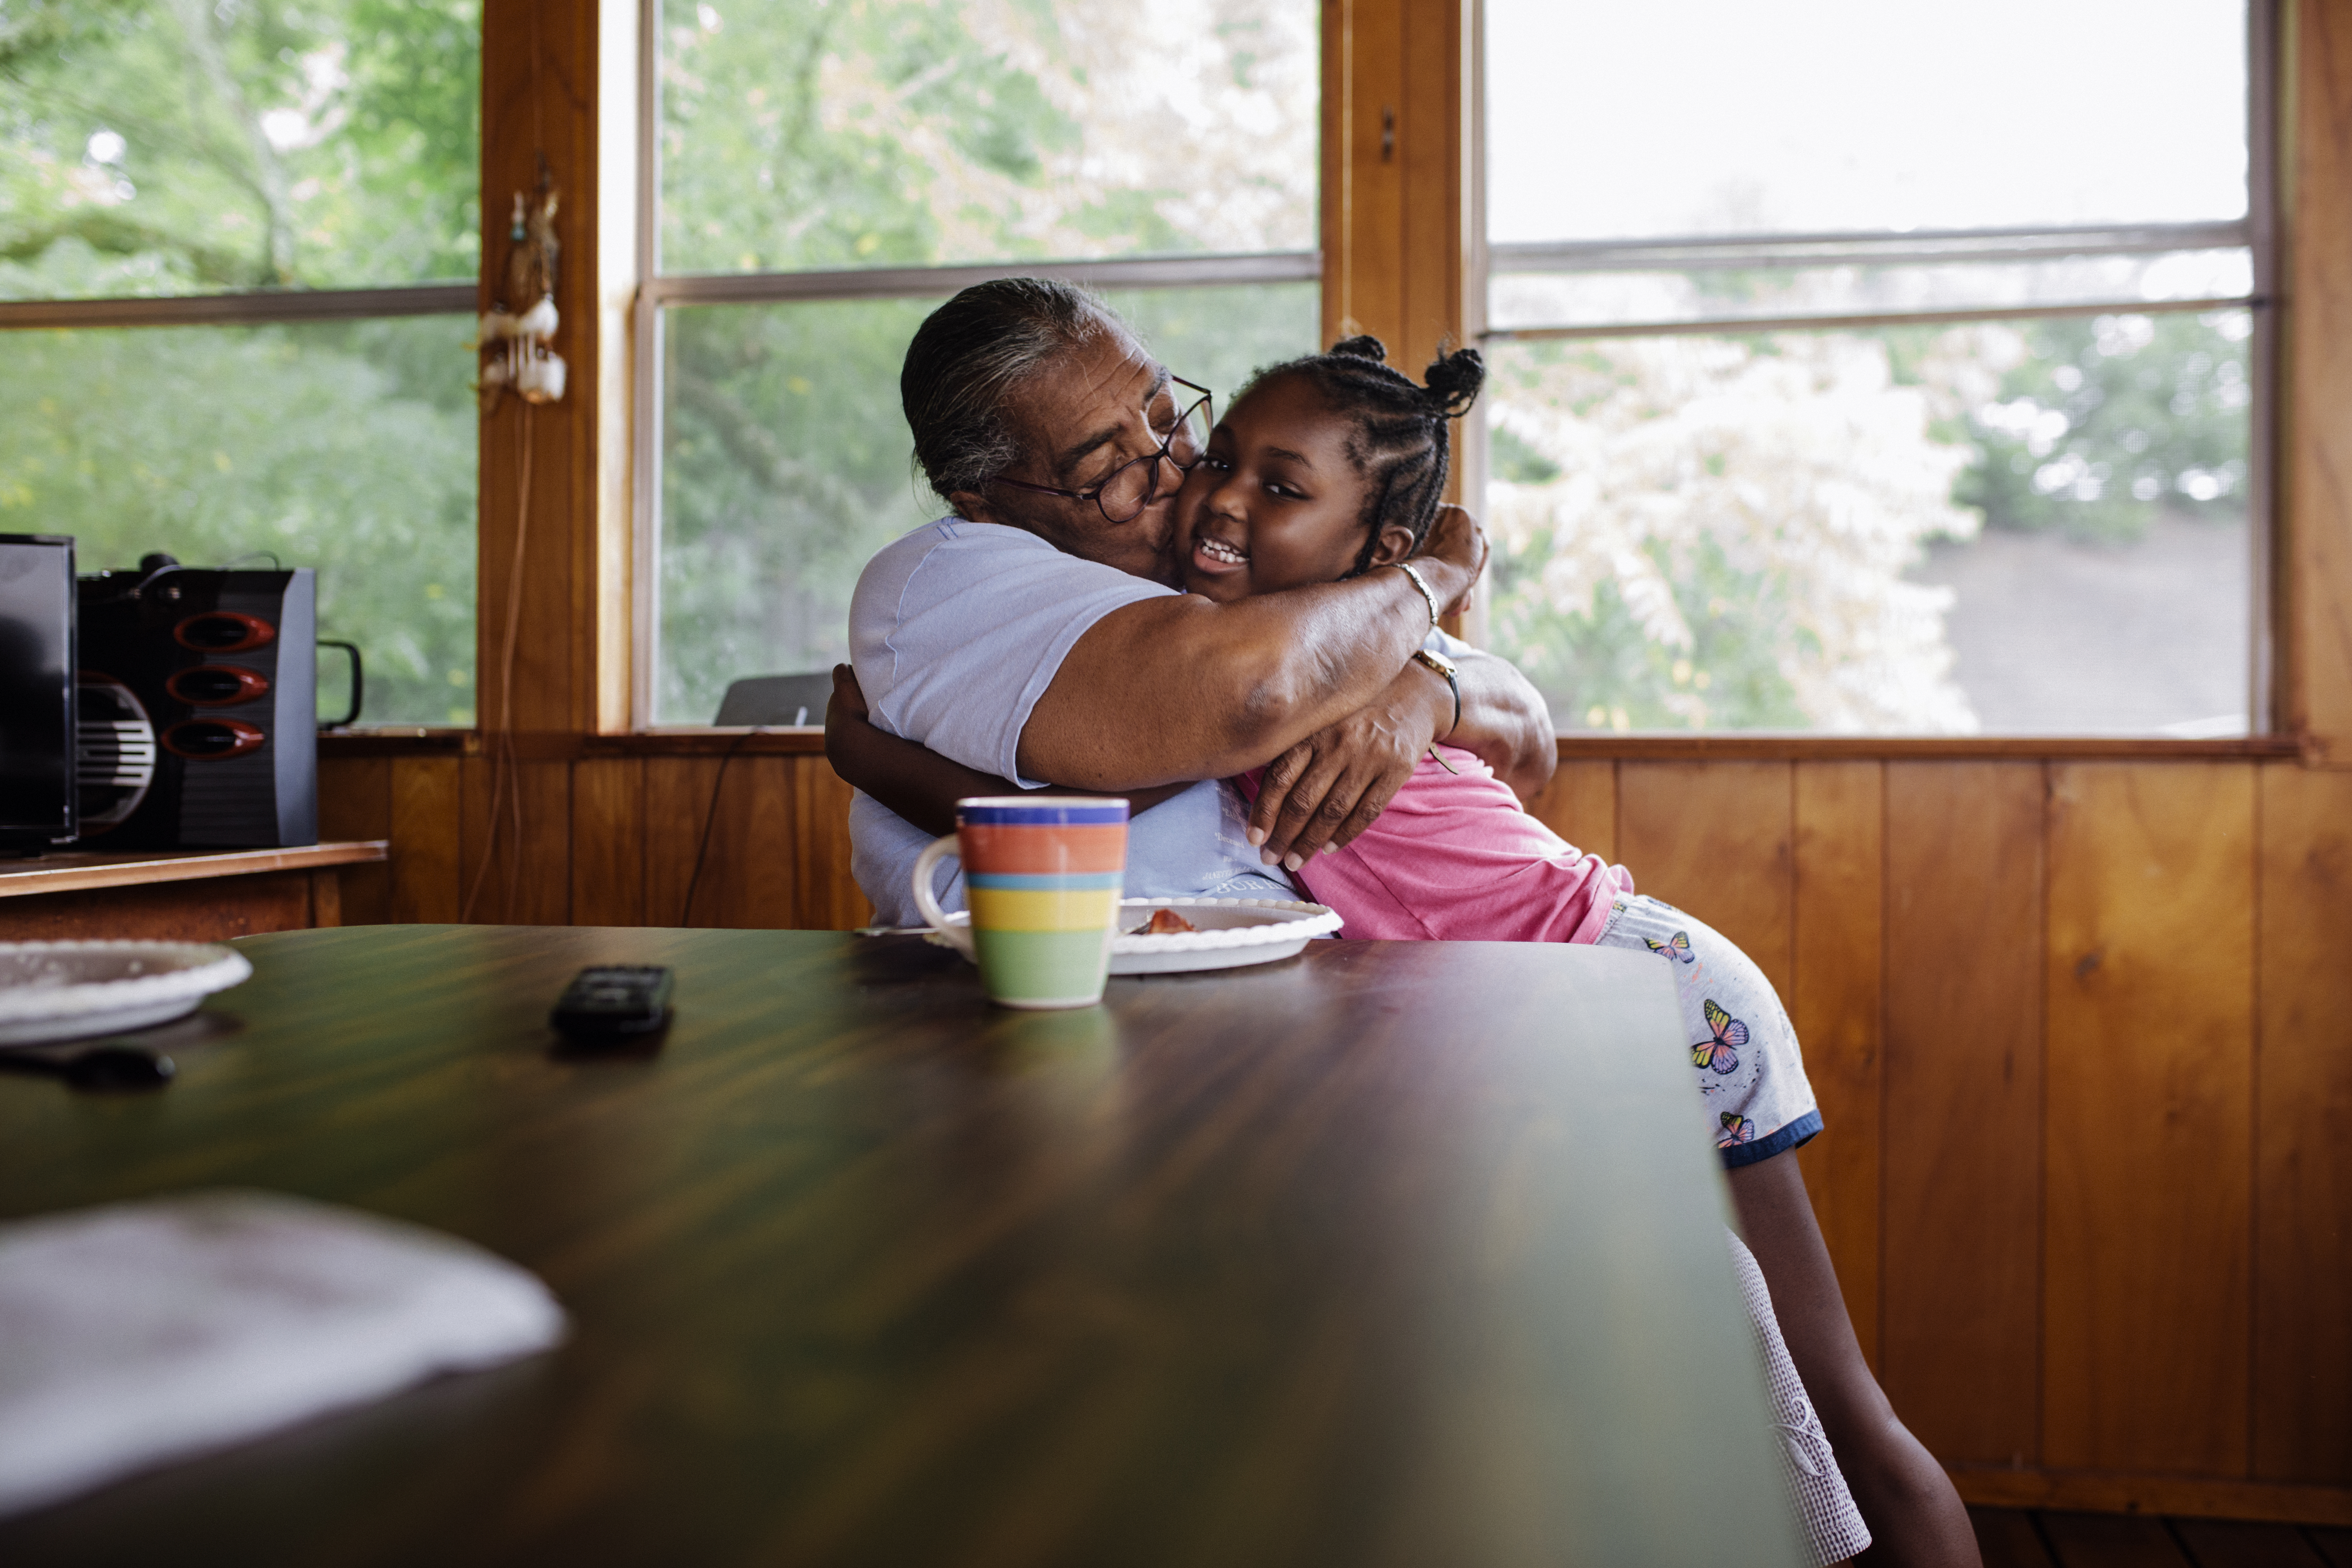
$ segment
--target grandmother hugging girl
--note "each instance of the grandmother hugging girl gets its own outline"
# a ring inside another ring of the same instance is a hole
[[[1351,841],[1289,867],[1308,895],[1341,913],[1349,938],[1584,942],[1648,953],[1671,974],[1683,1016],[1695,1119],[1725,1163],[1742,1232],[1728,1242],[1771,1388],[1790,1489],[1818,1563],[1843,1562],[1869,1548],[1872,1562],[1962,1563],[1977,1561],[1969,1521],[1942,1469],[1899,1422],[1861,1354],[1791,1152],[1822,1128],[1792,1026],[1771,985],[1747,954],[1700,920],[1637,890],[1632,872],[1572,847],[1524,810],[1514,792],[1475,756],[1439,741],[1378,816]],[[1438,514],[1449,468],[1449,423],[1474,405],[1485,371],[1475,350],[1443,354],[1420,384],[1386,364],[1380,342],[1361,337],[1261,372],[1216,424],[1176,495],[1176,549],[1184,589],[1221,603],[1390,570],[1413,573],[1410,558]],[[973,773],[951,784],[955,794],[1004,793],[1004,782]],[[1432,649],[1423,661],[1450,679],[1445,654]],[[1255,799],[1255,772],[1234,782]],[[943,787],[928,752],[923,777]],[[920,749],[881,736],[880,746]]]

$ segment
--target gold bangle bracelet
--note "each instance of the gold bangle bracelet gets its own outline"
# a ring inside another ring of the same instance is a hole
[[[1419,592],[1430,613],[1432,629],[1438,626],[1441,616],[1440,605],[1433,591],[1413,565],[1407,562],[1394,562],[1386,563],[1404,573]]]

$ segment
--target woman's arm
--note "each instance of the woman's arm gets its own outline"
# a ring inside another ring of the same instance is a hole
[[[1114,793],[1131,785],[1229,776],[1259,766],[1381,696],[1444,609],[1467,596],[1486,561],[1486,543],[1468,512],[1449,505],[1439,515],[1412,562],[1432,597],[1400,571],[1379,570],[1357,578],[1217,604],[1194,595],[1172,595],[1129,603],[1101,616],[1072,646],[1024,724],[1016,753],[1018,773]]]
[[[1066,790],[1024,791],[1006,780],[965,767],[911,742],[887,734],[871,724],[867,707],[850,665],[835,666],[834,690],[825,719],[826,753],[837,774],[914,826],[939,836],[956,830],[954,802],[967,796],[1079,793]],[[1136,816],[1192,786],[1187,782],[1122,793]]]
[[[1475,653],[1458,661],[1463,709],[1456,725],[1451,689],[1442,678],[1417,663],[1408,665],[1379,700],[1298,744],[1268,767],[1252,814],[1252,828],[1274,864],[1294,856],[1301,862],[1326,846],[1345,846],[1377,817],[1435,739],[1473,752],[1525,798],[1542,787],[1556,765],[1556,747],[1547,706],[1523,675],[1506,659]],[[835,694],[826,712],[827,752],[837,774],[916,826],[940,835],[954,829],[953,801],[971,795],[1024,793],[1007,781],[959,764],[872,726],[865,700],[849,665],[835,669]],[[1180,782],[1139,790],[1099,792],[1124,795],[1138,816],[1191,786]]]

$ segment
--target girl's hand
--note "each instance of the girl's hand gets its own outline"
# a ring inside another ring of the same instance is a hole
[[[828,706],[826,724],[829,731],[837,718],[866,721],[869,720],[869,710],[851,664],[840,663],[833,668],[833,695]]]
[[[1421,545],[1411,559],[1418,565],[1434,563],[1462,573],[1439,591],[1449,594],[1443,614],[1449,616],[1462,614],[1469,605],[1476,584],[1487,564],[1490,545],[1475,518],[1461,506],[1448,503],[1441,507]]]

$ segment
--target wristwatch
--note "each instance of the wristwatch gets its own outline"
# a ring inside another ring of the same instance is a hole
[[[1448,737],[1459,725],[1462,713],[1462,700],[1456,663],[1446,655],[1423,648],[1415,650],[1412,657],[1413,660],[1444,679],[1452,690],[1454,700],[1453,724],[1446,732]]]

